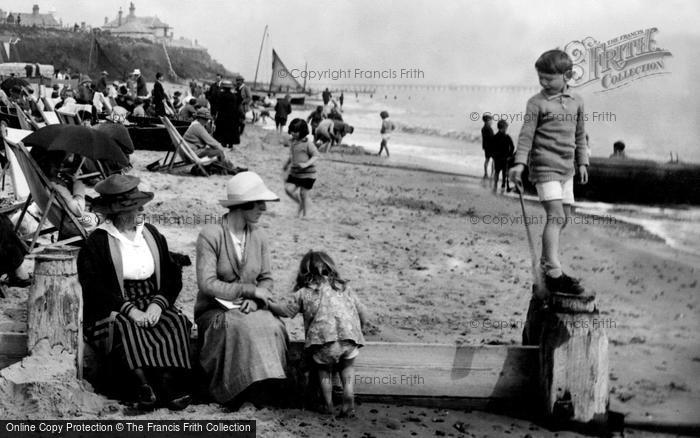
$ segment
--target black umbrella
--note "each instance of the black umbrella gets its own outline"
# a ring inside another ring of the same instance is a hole
[[[104,131],[80,125],[48,125],[25,137],[22,141],[26,145],[37,147],[49,151],[64,151],[68,153],[74,153],[86,158],[97,160],[108,160],[124,166],[129,165],[129,161],[117,140]]]
[[[125,126],[119,123],[114,123],[109,122],[105,123],[101,123],[92,127],[109,135],[117,144],[124,153],[126,155],[131,155],[134,151],[134,146],[128,130]]]
[[[12,88],[16,85],[18,85],[22,87],[26,87],[30,86],[29,82],[24,79],[16,77],[11,77],[1,82],[0,86],[5,92],[9,94]]]

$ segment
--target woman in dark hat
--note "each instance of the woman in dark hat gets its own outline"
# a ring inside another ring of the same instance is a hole
[[[232,91],[233,85],[231,81],[226,80],[221,83],[221,89],[216,99],[217,105],[217,111],[215,123],[216,127],[214,134],[214,138],[218,140],[224,147],[231,147],[240,143],[240,129],[239,125],[241,120],[241,98],[239,94]]]
[[[191,323],[174,305],[182,286],[181,271],[169,252],[166,240],[153,226],[138,219],[142,206],[154,198],[153,193],[138,190],[139,178],[116,173],[94,187],[100,196],[93,200],[93,209],[107,218],[90,236],[78,257],[78,273],[84,299],[84,332],[89,343],[108,357],[111,363],[118,363],[128,370],[138,383],[137,398],[142,408],[154,407],[160,398],[169,409],[182,409],[190,403],[190,397],[186,388],[191,368],[189,345]]]

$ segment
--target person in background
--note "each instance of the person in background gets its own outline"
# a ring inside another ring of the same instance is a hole
[[[315,141],[315,133],[316,129],[320,123],[324,119],[323,112],[323,106],[319,105],[316,110],[309,114],[307,118],[307,123],[309,123],[311,127],[311,133]]]
[[[613,154],[610,155],[610,158],[620,158],[622,159],[627,158],[625,151],[625,147],[626,147],[625,143],[621,140],[617,140],[613,145]]]
[[[288,116],[292,111],[290,100],[291,96],[288,94],[281,99],[278,99],[274,109],[275,111],[275,118],[276,128],[279,133],[282,133],[285,125],[286,125]]]
[[[96,86],[96,91],[97,91],[103,94],[106,94],[107,86],[108,86],[107,81],[108,72],[106,71],[101,71],[101,76]]]
[[[146,82],[138,68],[133,71],[133,75],[135,83],[135,93],[137,97],[148,97],[149,93],[147,87]]]
[[[213,136],[225,147],[231,147],[240,144],[240,129],[239,125],[243,122],[241,115],[241,102],[239,93],[233,92],[233,83],[228,80],[223,80],[221,86],[221,90],[217,99],[218,112],[215,120],[216,128]]]
[[[183,102],[181,99],[182,93],[179,91],[175,91],[173,94],[173,101],[172,103],[175,114],[179,114],[180,111],[184,105],[183,106]]]
[[[484,166],[484,173],[483,178],[486,179],[489,177],[488,171],[489,167],[489,163],[492,161],[491,150],[491,142],[494,136],[494,133],[491,126],[492,116],[489,114],[484,114],[482,118],[484,124],[481,130],[482,142],[482,148],[484,152],[485,157]],[[494,171],[492,166],[492,175]]]
[[[240,111],[241,120],[239,126],[240,130],[240,134],[242,134],[244,130],[245,126],[245,117],[247,113],[250,109],[250,105],[252,101],[252,96],[250,90],[244,81],[244,77],[239,74],[236,78],[236,91],[239,96],[241,100],[241,113]]]
[[[499,178],[502,176],[502,181],[501,190],[510,189],[507,175],[508,167],[508,162],[514,151],[514,145],[512,139],[507,133],[508,123],[502,119],[497,122],[498,131],[494,136],[492,140],[492,156],[494,164],[494,184],[493,188],[494,192],[497,190]]]
[[[382,151],[386,150],[387,157],[389,157],[388,141],[390,140],[392,132],[395,130],[395,126],[393,122],[389,119],[389,113],[386,111],[381,111],[380,116],[382,119],[382,123],[380,131],[381,137],[380,150],[377,155],[381,157]]]
[[[156,80],[154,84],[152,92],[153,102],[154,109],[156,117],[165,116],[166,114],[166,107],[169,103],[167,102],[168,98],[161,81],[163,77],[163,73],[157,72],[155,78]]]
[[[183,105],[179,112],[179,120],[188,121],[194,121],[194,116],[197,110],[196,107],[197,100],[195,98],[191,98],[190,100]]]

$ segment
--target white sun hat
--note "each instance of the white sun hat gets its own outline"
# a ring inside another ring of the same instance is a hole
[[[229,181],[226,188],[227,199],[219,201],[222,206],[229,207],[255,201],[279,201],[279,197],[267,188],[260,176],[254,172],[250,171],[244,171],[233,176]]]

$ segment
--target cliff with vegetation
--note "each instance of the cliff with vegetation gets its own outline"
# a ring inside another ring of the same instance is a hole
[[[109,72],[111,80],[124,80],[130,72],[137,68],[141,70],[143,76],[150,81],[154,80],[156,72],[162,72],[169,81],[178,82],[194,78],[204,80],[213,79],[218,71],[227,76],[234,75],[217,62],[205,50],[169,47],[143,39],[118,38],[98,31],[89,32],[46,29],[0,25],[0,35],[19,38],[19,42],[12,46],[10,61],[53,65],[55,69],[65,70],[69,68],[74,73],[88,74],[92,78],[99,77],[100,72],[104,70]],[[169,68],[167,56],[169,56],[173,72]]]

